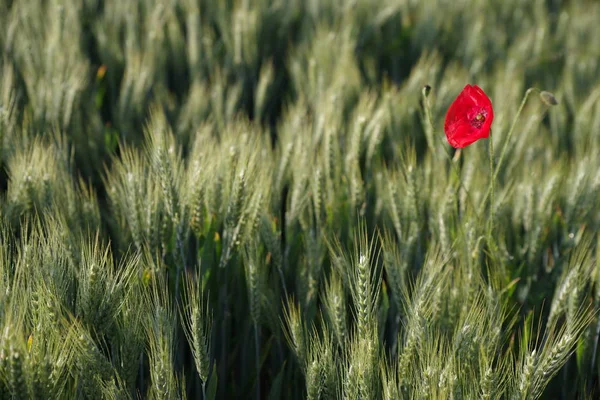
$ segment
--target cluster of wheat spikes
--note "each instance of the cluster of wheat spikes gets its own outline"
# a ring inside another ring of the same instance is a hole
[[[255,0],[0,0],[0,399],[246,399],[571,399],[600,397],[598,346],[600,329],[600,3],[590,0]],[[466,83],[477,83],[492,97],[495,113],[492,139],[500,149],[528,87],[551,90],[561,103],[553,108],[531,95],[516,125],[497,176],[492,204],[488,201],[489,163],[485,139],[454,155],[443,134],[443,118],[449,105]],[[433,87],[428,98],[421,95],[425,84]]]

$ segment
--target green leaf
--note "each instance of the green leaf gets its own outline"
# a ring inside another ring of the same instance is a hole
[[[522,342],[522,348],[527,349],[529,348],[529,346],[533,333],[533,318],[534,314],[533,311],[529,311],[525,319],[525,321],[523,325],[524,327],[524,332]]]
[[[379,309],[379,313],[378,317],[380,337],[383,340],[385,329],[385,325],[387,321],[388,314],[390,307],[390,303],[386,282],[382,282],[381,295],[381,300]]]
[[[586,354],[586,344],[585,335],[582,335],[577,341],[576,354],[576,358],[577,366],[579,374],[584,374],[585,372],[585,360],[587,359]]]
[[[275,378],[272,384],[268,399],[271,400],[276,400],[281,398],[282,381],[285,374],[286,361],[285,360],[281,369]]]
[[[208,386],[206,393],[206,400],[212,400],[216,399],[218,383],[217,370],[216,366],[216,362],[213,363],[213,364],[211,376],[210,375]]]

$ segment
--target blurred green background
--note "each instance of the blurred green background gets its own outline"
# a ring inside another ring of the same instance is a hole
[[[600,3],[596,1],[526,0],[0,0],[0,398],[313,399],[571,399],[600,397],[598,350],[600,295],[599,225],[600,177]],[[467,83],[479,85],[491,97],[495,115],[492,131],[497,177],[493,202],[486,201],[491,172],[486,139],[456,153],[446,142],[442,126],[447,108]],[[551,91],[560,103],[551,108],[535,94],[528,98],[510,141],[505,141],[527,88]],[[433,88],[427,98],[421,92],[426,84]],[[506,158],[499,164],[500,151],[506,144]]]

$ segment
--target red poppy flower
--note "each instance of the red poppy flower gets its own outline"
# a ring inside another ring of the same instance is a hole
[[[483,90],[476,85],[471,85],[467,84],[448,109],[445,122],[444,128],[448,142],[455,148],[462,148],[467,146],[480,139],[489,137],[490,128],[493,120],[493,108],[490,100]]]

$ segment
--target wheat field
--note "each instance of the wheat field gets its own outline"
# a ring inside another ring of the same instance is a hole
[[[536,399],[600,399],[598,347],[600,323],[600,1],[585,0],[0,0],[0,399]],[[443,135],[446,110],[466,84],[479,84],[491,98],[495,114],[491,136],[457,152]]]

